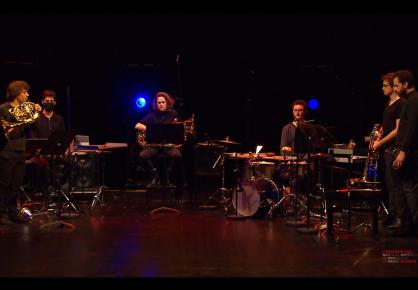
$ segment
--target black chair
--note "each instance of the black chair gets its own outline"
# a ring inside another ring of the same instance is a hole
[[[347,225],[348,229],[348,232],[352,233],[351,227],[352,219],[352,213],[355,212],[367,213],[372,215],[372,224],[370,225],[364,221],[354,229],[354,231],[359,228],[365,226],[370,227],[374,236],[378,236],[378,222],[379,206],[383,199],[383,193],[381,189],[342,189],[338,190],[327,191],[324,193],[326,202],[327,220],[327,236],[332,237],[334,233],[333,222],[333,216],[335,211],[335,207],[337,203],[346,209],[348,217]]]

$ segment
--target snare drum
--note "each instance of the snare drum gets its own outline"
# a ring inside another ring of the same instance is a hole
[[[254,162],[248,162],[244,167],[244,172],[243,179],[246,180],[250,180],[264,177],[265,178],[273,179],[276,167],[276,164],[272,162],[262,161],[258,161]]]
[[[268,217],[272,217],[274,206],[279,200],[279,191],[277,185],[271,180],[267,178],[258,178],[260,179],[244,180],[239,183],[238,187],[233,190],[232,195],[232,205],[239,215],[249,217],[259,217],[263,218]]]

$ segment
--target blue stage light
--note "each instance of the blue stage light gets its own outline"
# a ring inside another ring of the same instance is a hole
[[[314,110],[318,108],[319,106],[319,104],[318,100],[314,99],[310,99],[312,100],[309,100],[308,105],[310,109]]]
[[[146,99],[143,97],[138,97],[136,100],[136,106],[141,109],[144,107],[145,107],[146,103]]]

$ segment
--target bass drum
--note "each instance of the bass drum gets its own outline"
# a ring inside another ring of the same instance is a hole
[[[232,191],[232,204],[235,211],[237,211],[240,216],[264,218],[272,218],[275,213],[275,205],[279,200],[279,191],[277,186],[271,179],[265,178],[259,178],[257,179],[240,181],[237,187]]]

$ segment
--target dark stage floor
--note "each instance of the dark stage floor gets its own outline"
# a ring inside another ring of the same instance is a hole
[[[53,226],[41,228],[48,220],[44,217],[35,217],[30,223],[0,226],[2,257],[0,267],[0,277],[418,277],[417,265],[418,238],[397,238],[386,236],[382,229],[379,240],[374,240],[368,230],[341,235],[339,243],[327,240],[322,234],[305,235],[298,232],[296,228],[286,226],[286,217],[276,217],[272,220],[250,218],[243,220],[227,219],[221,209],[203,210],[194,204],[183,202],[183,212],[179,215],[167,212],[151,216],[148,209],[144,208],[144,191],[106,191],[105,196],[105,205],[96,207],[92,214],[88,210],[90,203],[79,201],[80,208],[86,211],[85,215],[64,219],[75,228]],[[202,192],[198,197],[198,204],[208,196]],[[155,199],[150,206],[159,207],[159,202]],[[401,258],[400,253],[409,255]]]

